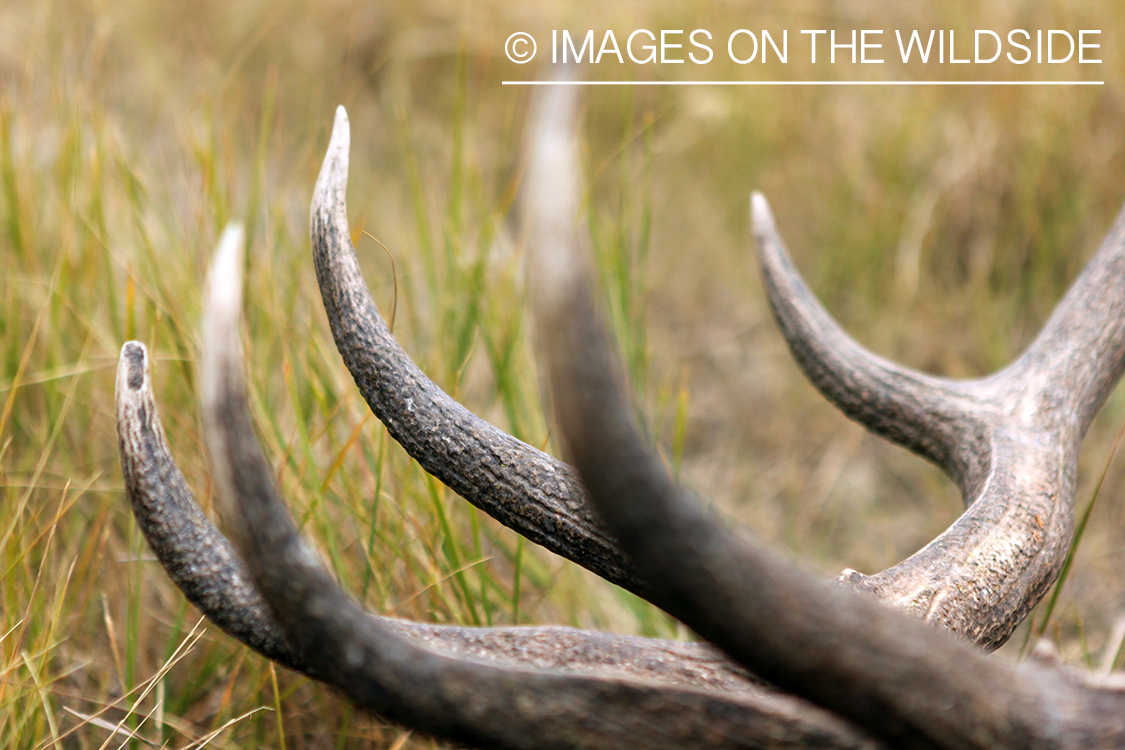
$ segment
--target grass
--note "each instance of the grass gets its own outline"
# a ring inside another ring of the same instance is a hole
[[[156,394],[174,453],[205,507],[212,495],[197,406],[196,364],[201,285],[218,231],[233,216],[246,220],[250,241],[246,319],[251,399],[265,447],[295,515],[343,584],[374,610],[423,620],[479,624],[558,623],[667,636],[684,634],[664,616],[515,538],[423,474],[370,417],[332,347],[309,263],[306,209],[336,103],[347,105],[354,129],[349,216],[367,279],[401,342],[432,378],[481,415],[535,445],[551,448],[523,299],[522,250],[511,226],[525,95],[497,84],[511,70],[498,51],[519,22],[516,7],[497,2],[460,12],[429,2],[319,6],[113,3],[49,0],[0,8],[0,481],[0,748],[202,747],[399,748],[433,744],[354,711],[333,693],[270,665],[203,624],[154,563],[124,506],[111,401],[117,350],[138,337],[154,352]],[[590,92],[585,101],[591,237],[643,418],[674,469],[720,510],[821,573],[885,567],[922,545],[956,516],[959,500],[937,471],[842,420],[799,378],[771,324],[748,254],[746,195],[753,186],[767,192],[797,262],[834,313],[864,344],[909,365],[954,376],[981,374],[1006,362],[1028,341],[1109,225],[1123,197],[1122,60],[1107,44],[1104,87],[1088,90],[619,90]],[[1093,427],[1083,459],[1079,508],[1100,491],[1063,590],[1032,620],[1077,660],[1098,658],[1121,608],[1122,469],[1108,459],[1125,407],[1115,394]],[[671,28],[748,23],[731,8],[691,12],[655,5],[646,10],[546,11],[528,24]],[[1026,25],[1125,29],[1117,6],[1071,8],[1061,2],[1021,6]],[[797,19],[760,8],[754,22],[795,27],[837,21],[813,11]],[[976,21],[936,15],[895,21],[961,28]]]

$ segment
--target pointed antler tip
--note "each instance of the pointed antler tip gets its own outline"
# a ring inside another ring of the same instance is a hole
[[[350,126],[347,111],[343,105],[338,105],[336,111],[331,141],[334,143],[341,139],[348,138],[350,134]]]
[[[236,329],[241,307],[243,261],[245,234],[240,222],[231,222],[223,231],[213,257],[208,282],[208,290],[204,308],[204,363],[208,362],[208,351],[237,345],[238,337],[232,331]],[[205,365],[204,372],[210,369]]]
[[[209,284],[209,298],[212,307],[231,308],[237,310],[241,300],[242,272],[245,237],[244,225],[234,220],[226,226],[219,240],[212,263]]]
[[[227,424],[233,414],[238,414],[238,409],[245,410],[245,388],[242,372],[242,354],[239,330],[242,296],[243,258],[245,238],[241,223],[231,222],[224,230],[218,242],[211,263],[203,309],[202,348],[200,363],[200,388],[206,440],[212,459],[220,504],[227,519],[235,516],[228,511],[237,495],[233,489],[233,473],[229,464],[229,448],[242,438],[232,435],[233,427]]]
[[[774,221],[768,202],[763,193],[759,191],[752,191],[750,198],[751,220],[755,232],[760,233],[772,231],[774,227]]]
[[[311,209],[314,215],[320,210],[341,214],[344,207],[349,165],[350,135],[350,124],[346,109],[341,105],[337,107],[330,141],[314,188]]]

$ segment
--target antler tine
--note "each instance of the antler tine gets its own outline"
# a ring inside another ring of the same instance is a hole
[[[1028,747],[1046,743],[1056,728],[1043,726],[1041,697],[1035,684],[962,642],[916,624],[869,598],[814,582],[755,543],[735,538],[693,501],[675,488],[658,458],[647,448],[637,429],[618,358],[596,309],[574,220],[566,211],[579,205],[573,102],[567,94],[551,91],[539,108],[525,195],[525,210],[537,292],[532,295],[537,322],[544,333],[544,349],[557,422],[566,447],[598,511],[667,610],[757,674],[863,725],[896,747]]]
[[[142,343],[131,341],[122,346],[117,373],[115,402],[119,452],[126,494],[130,501],[133,514],[148,543],[171,578],[191,602],[228,633],[269,658],[298,671],[308,671],[251,581],[240,558],[225,537],[212,525],[196,501],[169,451],[152,392],[148,352]]]
[[[1125,275],[1125,213],[1027,352],[1008,368],[987,379],[958,381],[924,375],[887,361],[866,350],[845,334],[807,288],[786,252],[764,196],[752,195],[752,215],[764,283],[776,318],[794,356],[812,383],[845,413],[871,430],[922,454],[946,471],[959,485],[968,509],[948,530],[909,559],[870,577],[847,571],[839,579],[989,649],[1000,646],[1057,579],[1073,534],[1073,504],[1079,448],[1087,427],[1125,367],[1125,297],[1119,280]]]
[[[318,283],[336,346],[368,405],[402,447],[429,472],[475,506],[532,541],[645,598],[647,590],[590,510],[570,467],[481,420],[441,390],[407,356],[387,328],[364,282],[350,237],[346,211],[350,129],[345,109],[338,107],[330,143],[314,192],[311,206],[310,233]]]
[[[875,746],[866,737],[838,719],[783,697],[698,690],[677,685],[566,671],[539,671],[454,658],[422,648],[399,636],[382,619],[371,617],[341,591],[300,536],[279,497],[256,436],[245,398],[238,328],[241,278],[242,232],[237,228],[224,231],[212,268],[204,317],[204,344],[201,373],[204,420],[219,501],[241,555],[258,588],[287,635],[300,664],[312,676],[336,686],[360,706],[414,728],[453,741],[500,748],[569,748],[666,747],[669,742],[684,747],[759,747],[766,741],[797,748],[814,736],[834,747]]]
[[[780,237],[768,204],[761,192],[751,194],[751,222],[756,240],[763,282],[777,323],[796,361],[819,391],[849,416],[876,433],[926,457],[943,468],[965,492],[967,501],[978,493],[987,476],[990,465],[986,425],[978,413],[980,408],[971,394],[957,383],[913,371],[873,354],[847,335],[818,301],[795,268]],[[967,443],[974,443],[982,450],[964,451]]]
[[[555,627],[471,628],[425,624],[367,615],[370,620],[413,643],[447,656],[472,659],[507,668],[548,668],[586,680],[598,677],[651,687],[659,697],[646,721],[663,732],[689,731],[693,720],[669,719],[697,706],[711,718],[704,746],[723,736],[731,746],[805,746],[811,736],[827,747],[873,747],[872,741],[850,726],[804,702],[753,682],[710,645],[663,641]],[[258,589],[241,556],[201,511],[169,450],[153,396],[148,352],[142,343],[129,341],[122,348],[117,375],[116,407],[119,451],[125,488],[133,513],[149,544],[171,579],[200,610],[223,630],[270,659],[310,675],[318,674],[317,664],[291,640]],[[215,277],[236,285],[241,264],[233,260],[233,250],[242,240],[238,229],[231,229],[220,243],[228,260]],[[598,742],[595,730],[584,740],[594,746],[615,746],[618,742]],[[228,339],[226,350],[237,352],[237,339]],[[252,445],[252,441],[239,439],[234,446]],[[238,305],[227,299],[228,315]]]

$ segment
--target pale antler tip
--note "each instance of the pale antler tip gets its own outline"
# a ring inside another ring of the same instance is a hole
[[[332,134],[330,141],[330,147],[341,141],[346,141],[350,140],[350,125],[347,111],[343,105],[338,105],[335,116]]]
[[[229,315],[232,310],[236,316],[241,303],[241,294],[245,232],[241,222],[231,222],[226,227],[221,236],[216,249],[209,278],[209,305],[212,310],[221,315]]]
[[[350,122],[345,108],[341,105],[337,107],[332,132],[326,154],[314,188],[311,209],[314,216],[318,210],[333,212],[333,208],[340,209],[344,206],[349,166],[350,134]]]
[[[525,215],[528,226],[534,299],[543,312],[558,313],[565,304],[570,291],[583,277],[577,257],[576,217],[580,208],[580,181],[578,160],[576,99],[572,90],[564,87],[549,87],[533,102],[532,125],[527,146],[528,166],[524,192]]]
[[[768,202],[763,194],[759,191],[752,191],[750,198],[750,209],[752,225],[755,233],[759,235],[775,232],[775,223]]]
[[[224,229],[214,254],[208,279],[207,294],[204,302],[201,380],[204,404],[217,403],[224,381],[229,375],[228,369],[240,361],[239,342],[237,328],[241,305],[244,240],[244,231],[240,223],[232,222]]]

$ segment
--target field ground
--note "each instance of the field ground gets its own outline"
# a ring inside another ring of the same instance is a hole
[[[1077,88],[599,88],[585,92],[585,142],[591,235],[642,409],[672,468],[727,518],[827,577],[845,567],[876,571],[912,553],[957,517],[960,498],[938,470],[845,420],[803,381],[772,324],[754,266],[746,213],[750,189],[766,192],[799,268],[846,329],[874,351],[915,368],[956,377],[980,376],[1007,363],[1028,342],[1109,227],[1125,196],[1125,5],[1103,2],[944,3],[940,10],[842,1],[705,3],[685,12],[681,3],[246,2],[12,1],[0,3],[0,646],[0,748],[116,748],[132,733],[134,747],[399,748],[434,744],[355,712],[332,692],[270,665],[198,619],[146,550],[122,496],[112,409],[114,370],[121,343],[137,337],[154,351],[156,392],[170,442],[194,490],[209,509],[211,488],[201,437],[196,382],[201,284],[218,232],[231,217],[245,220],[249,233],[247,336],[252,399],[265,447],[295,513],[346,586],[377,611],[438,622],[565,624],[688,638],[664,616],[517,539],[423,475],[370,417],[334,351],[314,281],[307,236],[308,204],[336,105],[345,104],[352,120],[351,223],[369,283],[404,347],[433,378],[478,413],[535,445],[550,446],[523,300],[522,252],[511,218],[528,92],[499,82],[536,74],[503,58],[506,35],[524,29],[545,41],[551,29],[954,28],[1102,29],[1102,64],[1081,69],[899,69],[894,76],[1097,78],[1107,85]],[[1083,454],[1078,499],[1082,510],[1107,472],[1071,574],[1049,618],[1042,605],[1003,652],[1013,660],[1040,631],[1059,642],[1070,661],[1095,664],[1120,644],[1111,634],[1125,611],[1125,467],[1109,455],[1125,420],[1125,399],[1119,389],[1093,425]],[[862,66],[816,67],[795,59],[784,68],[625,69],[626,77],[878,77],[892,74]],[[596,67],[593,77],[620,77],[619,68]]]

